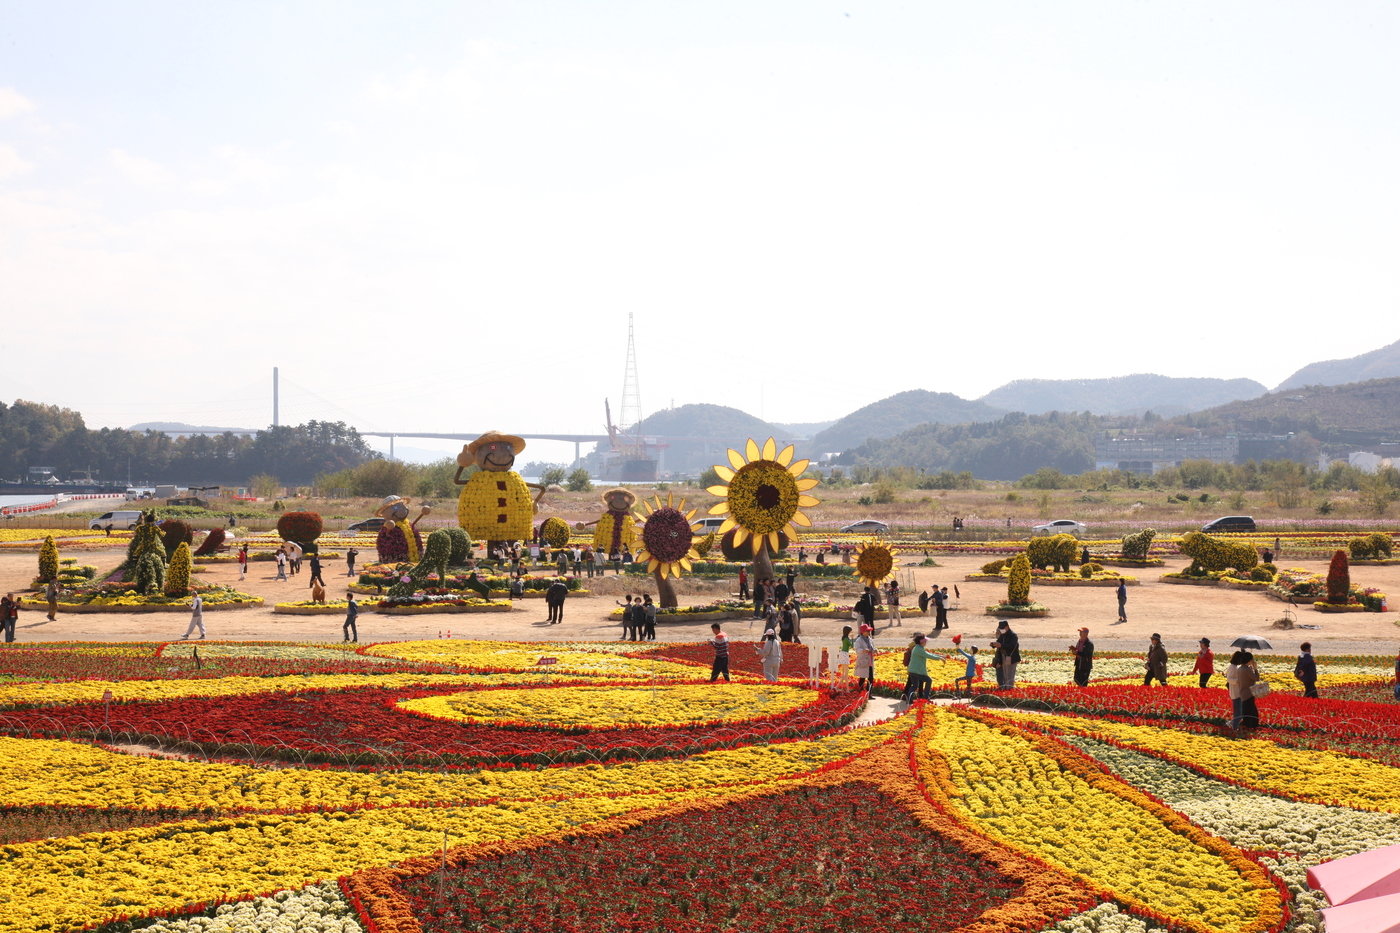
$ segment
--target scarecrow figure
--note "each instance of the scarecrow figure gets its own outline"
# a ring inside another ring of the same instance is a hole
[[[591,525],[595,526],[593,546],[596,552],[607,557],[615,554],[620,555],[624,545],[630,549],[635,547],[637,535],[635,519],[631,511],[637,497],[628,489],[618,487],[602,492],[601,499],[607,509],[596,522],[580,523],[576,526],[581,530]]]
[[[385,520],[378,533],[376,544],[379,560],[384,563],[417,562],[423,550],[422,538],[416,527],[419,521],[432,511],[429,506],[422,506],[419,514],[411,523],[407,521],[409,512],[409,499],[392,494],[384,499],[375,514]]]
[[[501,546],[530,538],[536,504],[546,489],[541,484],[527,483],[512,468],[516,457],[526,446],[522,438],[490,430],[465,446],[458,456],[454,483],[463,487],[458,500],[458,524],[473,537],[487,539],[488,555]],[[480,469],[466,479],[462,479],[463,471],[474,465]],[[528,491],[530,487],[540,490],[533,499]]]

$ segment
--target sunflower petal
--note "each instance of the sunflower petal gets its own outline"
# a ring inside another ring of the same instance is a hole
[[[781,548],[779,535],[778,531],[768,532],[768,539],[770,546],[771,553],[777,553]]]
[[[721,536],[737,527],[737,524],[731,516],[725,519],[717,530],[717,533]]]
[[[800,492],[809,490],[819,485],[819,481],[815,478],[800,478],[795,480],[795,488]]]
[[[715,473],[723,482],[728,483],[734,480],[735,472],[727,467],[718,464],[713,466]]]
[[[692,564],[688,554],[687,557],[681,559],[677,562],[681,570],[688,572],[691,570]]]
[[[798,507],[811,507],[820,504],[820,500],[808,495],[802,494],[798,496]]]
[[[727,501],[722,501],[711,506],[708,511],[708,514],[713,515],[718,515],[726,513],[729,511],[729,505]]]
[[[735,547],[739,547],[747,540],[750,535],[749,531],[736,523],[734,531],[733,543]]]
[[[795,453],[795,446],[790,444],[777,454],[775,459],[778,464],[784,467],[789,466]]]
[[[775,458],[777,451],[776,442],[774,438],[770,436],[762,446],[761,453],[762,459],[771,461]]]
[[[727,457],[730,464],[735,470],[741,469],[747,462],[741,453],[731,448],[727,450]]]
[[[714,485],[706,488],[706,492],[712,495],[720,497],[727,497],[728,493],[728,485]]]
[[[795,511],[791,520],[794,525],[800,525],[808,527],[811,527],[811,521],[805,514],[800,511]]]
[[[746,439],[745,452],[748,462],[753,462],[762,458],[760,448],[753,438]]]
[[[800,477],[810,464],[810,460],[806,459],[801,459],[789,465],[785,464],[789,473],[795,477]]]
[[[693,508],[684,513],[687,521],[692,521],[694,516],[699,509]]]

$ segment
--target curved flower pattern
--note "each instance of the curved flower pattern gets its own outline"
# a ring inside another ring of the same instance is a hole
[[[798,526],[810,526],[812,521],[799,509],[817,505],[820,500],[805,493],[819,484],[817,479],[802,476],[809,463],[808,459],[793,461],[795,449],[791,444],[778,453],[775,439],[770,437],[761,447],[752,439],[747,440],[744,453],[728,449],[729,465],[715,465],[714,469],[724,484],[708,487],[707,491],[726,500],[711,507],[709,513],[713,515],[729,514],[719,529],[720,535],[735,529],[734,543],[741,546],[751,535],[761,543],[766,542],[771,553],[779,550],[779,532],[787,527],[794,538],[798,535]]]

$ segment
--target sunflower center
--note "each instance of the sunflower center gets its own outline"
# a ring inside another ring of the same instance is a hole
[[[781,499],[781,493],[775,486],[765,483],[759,485],[755,493],[755,498],[758,505],[764,509],[771,509],[778,505]]]

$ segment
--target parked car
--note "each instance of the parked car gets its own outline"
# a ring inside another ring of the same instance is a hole
[[[1058,520],[1032,527],[1033,535],[1051,535],[1063,533],[1072,535],[1078,538],[1086,534],[1088,530],[1086,525],[1080,522],[1072,520]]]
[[[378,532],[385,522],[385,519],[380,517],[374,517],[354,523],[347,527],[346,532]]]
[[[724,516],[707,516],[699,519],[692,523],[692,528],[694,533],[703,537],[712,532],[717,532],[727,518]]]
[[[1255,520],[1250,516],[1224,516],[1202,525],[1201,532],[1209,532],[1226,533],[1233,532],[1244,533],[1255,532],[1257,529]]]
[[[839,529],[843,533],[885,533],[890,529],[887,523],[875,520],[861,520],[848,525]]]
[[[138,510],[119,510],[107,512],[97,518],[90,521],[89,529],[103,529],[110,525],[116,529],[132,529],[139,523],[142,513]]]

